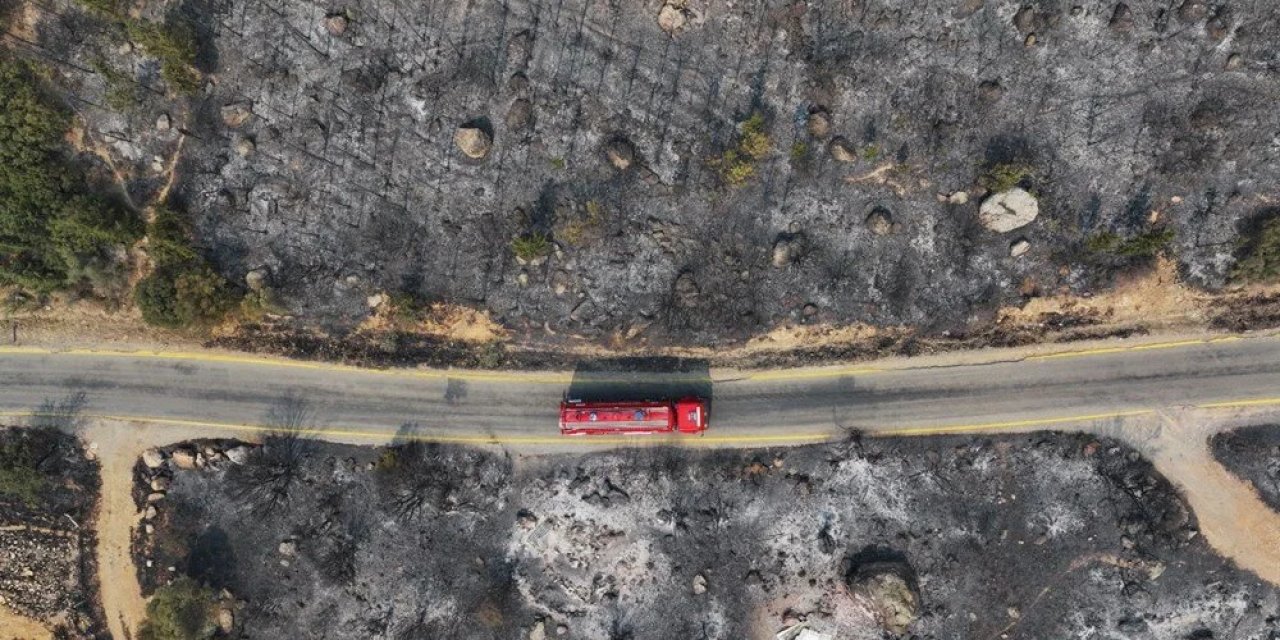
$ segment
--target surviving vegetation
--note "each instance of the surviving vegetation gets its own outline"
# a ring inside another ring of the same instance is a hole
[[[66,287],[90,290],[106,295],[118,294],[124,280],[124,252],[142,233],[142,224],[129,210],[92,192],[86,186],[86,175],[70,156],[62,138],[71,124],[70,114],[49,91],[31,66],[0,51],[0,248],[0,282],[17,285],[37,294]]]

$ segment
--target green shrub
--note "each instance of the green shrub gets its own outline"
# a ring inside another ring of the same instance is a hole
[[[189,577],[182,577],[167,585],[160,587],[147,605],[147,617],[139,630],[139,639],[144,640],[205,640],[214,636],[217,629],[215,615],[215,596],[211,589],[201,586]]]
[[[1022,185],[1026,179],[1034,176],[1034,171],[1029,165],[1018,163],[1001,163],[991,166],[979,179],[979,185],[994,193],[1000,193]]]
[[[125,27],[130,39],[141,48],[149,56],[157,59],[161,66],[161,76],[174,92],[185,95],[194,94],[201,87],[201,76],[194,66],[196,54],[195,38],[190,28],[178,22],[160,23],[141,20],[126,20]]]
[[[33,451],[28,439],[17,439],[0,444],[0,496],[21,502],[29,508],[39,504],[40,494],[46,485],[45,477],[37,469],[40,457]]]
[[[1255,229],[1243,242],[1238,259],[1231,272],[1231,279],[1238,282],[1260,282],[1273,281],[1280,277],[1280,214],[1257,225]]]
[[[871,144],[864,148],[862,152],[863,159],[869,162],[876,160],[880,154],[880,149],[876,144]]]
[[[1168,248],[1175,236],[1173,229],[1163,228],[1150,230],[1126,238],[1109,231],[1104,231],[1094,234],[1086,239],[1085,246],[1090,253],[1104,256],[1108,255],[1126,258],[1141,259],[1153,258]]]
[[[546,234],[538,232],[533,232],[515,238],[512,242],[513,253],[520,259],[528,261],[551,254],[552,249],[552,243]]]
[[[142,223],[130,212],[84,191],[85,179],[78,167],[66,160],[67,149],[62,136],[70,125],[70,117],[56,101],[41,92],[39,80],[26,64],[0,55],[0,251],[0,283],[17,285],[30,291],[47,292],[78,283],[86,267],[107,263],[141,235]]]
[[[148,231],[148,248],[155,267],[152,273],[137,284],[134,292],[135,300],[146,322],[158,326],[173,328],[210,325],[221,320],[235,304],[234,294],[228,282],[211,268],[192,246],[189,227],[179,214],[164,207],[158,207]]]
[[[710,161],[711,165],[718,170],[723,180],[731,186],[741,186],[756,174],[756,164],[767,156],[772,148],[772,142],[767,133],[764,115],[756,111],[746,120],[741,123],[739,135],[734,146]]]

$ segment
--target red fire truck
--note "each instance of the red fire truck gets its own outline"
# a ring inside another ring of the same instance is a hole
[[[565,400],[561,404],[559,425],[562,435],[641,435],[671,433],[689,434],[703,432],[707,427],[708,414],[706,401],[699,398],[685,398],[673,402],[667,401],[587,402],[579,400]]]

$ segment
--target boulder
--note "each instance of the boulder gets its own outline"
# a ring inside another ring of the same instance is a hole
[[[165,458],[163,452],[157,449],[151,448],[153,449],[148,449],[143,452],[141,458],[145,466],[149,469],[156,469],[163,465]]]
[[[698,305],[698,298],[700,294],[700,289],[693,275],[689,272],[683,272],[676,279],[674,285],[674,291],[675,299],[678,305],[684,307],[692,307]]]
[[[219,608],[217,619],[217,623],[220,631],[224,634],[229,634],[234,630],[235,618],[233,610],[227,607]]]
[[[852,163],[857,161],[857,150],[845,138],[837,136],[831,140],[828,146],[828,150],[833,159],[839,162],[846,163]]]
[[[472,159],[483,159],[488,153],[492,145],[492,139],[489,134],[478,126],[470,125],[462,125],[456,131],[454,137],[455,144],[463,154]]]
[[[190,470],[195,469],[197,465],[196,454],[188,449],[175,449],[172,453],[170,459],[172,463],[176,468],[184,470]]]
[[[171,484],[171,480],[169,478],[162,476],[157,476],[150,481],[150,486],[153,491],[159,492],[163,492],[168,490]]]
[[[1031,223],[1038,215],[1038,202],[1032,194],[1020,188],[1015,188],[992,195],[984,200],[979,211],[979,221],[987,229],[1000,233],[1010,232]]]
[[[345,34],[349,26],[349,20],[344,14],[328,14],[324,20],[324,26],[328,34],[334,37],[339,37]]]
[[[874,207],[865,219],[865,225],[869,231],[878,236],[885,236],[892,232],[893,224],[891,213],[883,207]]]
[[[266,288],[268,279],[266,270],[262,269],[255,269],[248,272],[245,277],[245,284],[251,291],[260,292]]]
[[[505,121],[507,129],[514,131],[519,131],[528,128],[532,121],[533,111],[531,101],[521,98],[513,101],[508,109]]]
[[[245,102],[238,102],[226,105],[221,108],[220,113],[222,120],[227,127],[234,128],[240,127],[251,118],[253,114],[251,103]]]
[[[165,497],[166,494],[162,492],[153,492],[148,494],[146,498],[146,503],[153,504],[162,501]]]
[[[161,113],[158,117],[155,123],[155,128],[159,131],[168,131],[171,127],[171,117],[166,113]]]
[[[285,540],[278,544],[278,551],[281,556],[292,557],[296,555],[297,551],[297,543],[293,540]]]
[[[920,598],[910,578],[910,568],[891,562],[882,563],[878,562],[857,567],[850,579],[851,592],[855,597],[863,600],[874,612],[877,622],[887,631],[896,635],[903,635],[920,613]]]
[[[699,595],[703,594],[707,591],[708,585],[706,577],[702,574],[698,574],[694,576],[692,583],[692,590],[695,595]]]
[[[1010,256],[1015,258],[1024,255],[1029,252],[1031,246],[1029,241],[1024,238],[1014,241],[1010,246]]]
[[[605,152],[607,159],[613,167],[619,170],[625,170],[631,166],[635,161],[635,150],[633,145],[627,140],[618,138],[611,141],[606,145]]]
[[[256,144],[252,138],[244,137],[236,141],[235,146],[236,153],[241,157],[247,157],[256,151]]]
[[[811,137],[818,138],[824,138],[829,135],[831,123],[830,115],[824,109],[818,109],[809,114],[806,124],[806,130]]]
[[[683,6],[683,2],[677,2],[667,1],[662,7],[659,12],[657,20],[659,27],[665,32],[670,35],[674,35],[684,27],[687,22],[687,13]]]
[[[778,235],[773,248],[771,261],[774,267],[778,268],[782,268],[787,266],[798,260],[803,249],[803,237],[796,233],[786,233]]]
[[[530,629],[528,635],[528,640],[545,640],[546,636],[545,625],[543,621],[537,621]]]

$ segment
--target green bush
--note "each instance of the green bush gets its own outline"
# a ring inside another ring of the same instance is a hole
[[[1238,259],[1231,272],[1231,279],[1238,282],[1258,282],[1273,281],[1280,277],[1280,214],[1256,225],[1256,229],[1244,239]]]
[[[139,238],[143,224],[130,212],[84,192],[85,178],[75,165],[67,161],[63,134],[70,125],[70,117],[56,101],[41,92],[38,79],[25,63],[0,55],[0,251],[0,283],[16,285],[39,293],[77,284],[86,267],[112,262],[115,253]]]
[[[161,66],[161,76],[174,92],[185,95],[191,95],[200,89],[202,77],[194,67],[196,55],[196,46],[194,36],[189,27],[177,22],[161,23],[139,20],[125,20],[125,27],[130,39],[145,51],[147,55],[157,59]]]
[[[185,221],[176,212],[160,206],[148,230],[148,249],[155,267],[152,274],[140,281],[134,291],[135,301],[147,323],[168,328],[209,325],[220,321],[234,306],[234,294],[228,282],[211,268],[191,245],[190,231]]]
[[[217,629],[215,615],[215,597],[212,590],[201,586],[189,577],[182,577],[167,585],[159,588],[147,605],[147,617],[139,630],[139,639],[144,640],[205,640],[214,636]]]
[[[1141,259],[1153,258],[1168,248],[1175,236],[1173,229],[1163,228],[1150,230],[1126,238],[1109,231],[1102,231],[1087,238],[1085,242],[1086,249],[1091,253],[1097,255],[1108,255],[1126,258]]]
[[[552,249],[552,243],[546,234],[538,232],[533,232],[515,238],[512,242],[513,253],[520,259],[528,261],[551,254]]]
[[[45,486],[45,477],[37,469],[39,458],[32,449],[29,441],[24,438],[0,443],[0,496],[19,501],[31,508],[39,503],[40,493]]]
[[[991,166],[979,179],[979,185],[994,193],[1000,193],[1022,185],[1025,180],[1034,176],[1034,169],[1028,165],[1019,163],[1001,163]]]
[[[731,186],[741,186],[756,174],[756,166],[759,161],[766,157],[772,148],[772,142],[767,133],[765,120],[763,114],[756,112],[741,124],[738,138],[734,146],[710,161],[711,165],[718,170],[723,180]]]

